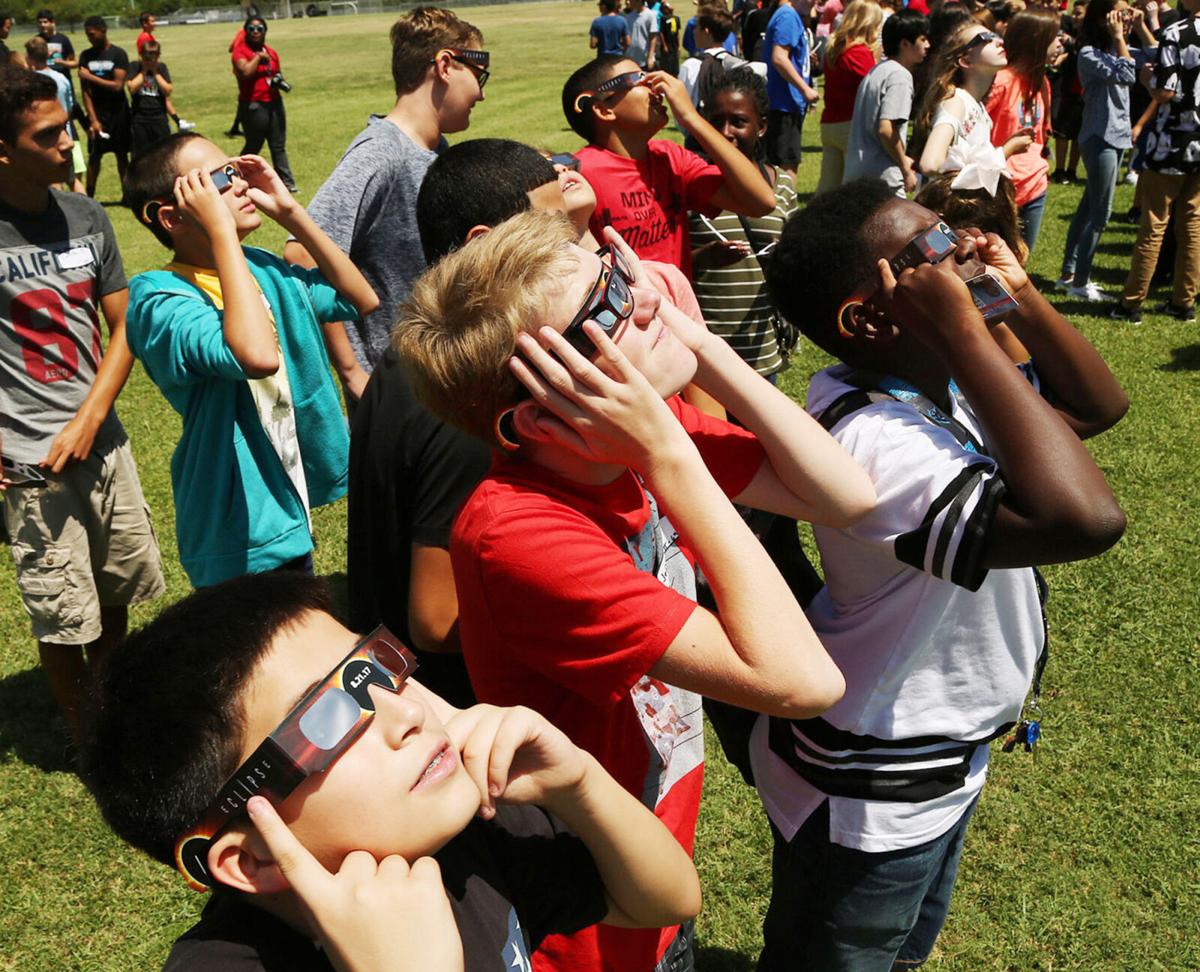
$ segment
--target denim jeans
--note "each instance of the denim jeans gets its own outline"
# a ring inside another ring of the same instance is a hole
[[[964,836],[977,799],[947,833],[922,845],[892,852],[872,853],[840,846],[829,841],[829,803],[828,799],[806,820],[789,845],[773,827],[772,897],[764,924],[764,946],[757,972],[888,972],[893,969],[915,968],[928,958],[946,917],[957,872]]]
[[[1030,253],[1034,250],[1040,231],[1046,204],[1046,192],[1018,208],[1018,213],[1020,224],[1020,233]]]
[[[1068,231],[1062,269],[1062,276],[1073,275],[1075,286],[1083,286],[1088,282],[1094,257],[1101,235],[1110,215],[1122,151],[1093,136],[1079,146],[1087,175],[1086,187]]]

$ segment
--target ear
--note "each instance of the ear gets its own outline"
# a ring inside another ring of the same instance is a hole
[[[838,311],[837,324],[840,335],[845,339],[861,346],[870,346],[880,350],[892,343],[899,334],[899,330],[882,311],[876,309],[873,305],[858,298],[850,298],[842,304]]]
[[[214,841],[208,852],[208,864],[209,872],[217,882],[248,894],[275,894],[288,890],[290,886],[257,833],[251,833],[242,828],[249,825],[235,824],[229,828]]]
[[[150,207],[154,203],[147,203],[145,214],[148,220],[155,221],[169,232],[173,232],[184,225],[184,216],[174,204],[158,204],[157,211],[151,211]]]
[[[596,121],[612,124],[615,120],[615,111],[611,106],[604,104],[593,99],[589,99],[589,107],[593,114]]]
[[[431,65],[433,70],[435,79],[444,83],[448,83],[450,69],[452,61],[451,56],[443,50],[439,56],[435,57]]]
[[[521,444],[550,442],[551,440],[543,424],[547,417],[547,413],[532,400],[526,399],[512,409],[512,425],[516,432]]]
[[[483,224],[476,224],[468,230],[464,240],[464,244],[478,237],[480,237],[490,232],[491,227]]]

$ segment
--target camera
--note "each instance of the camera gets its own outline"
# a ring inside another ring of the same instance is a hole
[[[284,78],[281,72],[277,72],[270,77],[270,85],[283,93],[291,93],[292,87]]]

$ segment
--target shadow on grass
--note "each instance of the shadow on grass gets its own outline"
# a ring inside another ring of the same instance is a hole
[[[70,772],[75,770],[68,757],[65,730],[44,675],[38,666],[0,680],[0,758],[12,755],[23,762],[47,772]]]
[[[697,972],[751,972],[755,963],[751,958],[741,953],[722,948],[700,946],[695,951],[695,965]]]
[[[1200,343],[1172,349],[1172,361],[1158,365],[1158,370],[1168,372],[1193,371],[1200,370]]]

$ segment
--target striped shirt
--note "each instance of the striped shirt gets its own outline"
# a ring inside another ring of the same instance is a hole
[[[775,187],[776,208],[766,216],[752,218],[725,211],[711,220],[695,212],[688,217],[692,250],[717,240],[748,241],[755,254],[723,268],[693,270],[693,286],[706,323],[711,331],[725,339],[742,358],[764,376],[784,370],[785,364],[776,340],[773,320],[774,310],[765,281],[761,260],[769,258],[770,250],[778,240],[787,219],[798,207],[793,179],[786,171],[779,170]],[[748,240],[745,226],[750,227]]]

